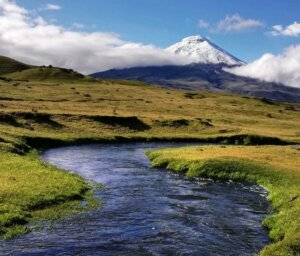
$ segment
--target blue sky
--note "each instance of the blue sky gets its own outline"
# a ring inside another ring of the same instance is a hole
[[[249,62],[259,58],[263,53],[270,52],[276,54],[281,53],[283,49],[291,45],[300,43],[300,36],[271,36],[268,32],[272,31],[272,26],[279,24],[285,26],[300,20],[300,0],[229,0],[225,1],[215,0],[131,0],[87,0],[83,1],[65,0],[48,1],[40,0],[16,0],[17,4],[31,10],[41,9],[49,3],[58,5],[62,8],[56,11],[50,10],[39,11],[39,15],[60,25],[70,28],[76,22],[80,30],[89,32],[93,31],[110,32],[119,34],[123,40],[148,44],[153,44],[159,47],[166,47],[189,35],[199,34],[210,38],[214,42],[242,60]],[[262,26],[238,31],[216,31],[217,24],[227,16],[231,16],[236,14],[245,19],[249,19],[261,22]],[[203,28],[197,26],[199,19],[209,23],[209,27]],[[81,28],[78,23],[85,26]]]

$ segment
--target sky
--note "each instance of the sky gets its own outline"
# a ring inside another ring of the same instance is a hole
[[[112,68],[120,68],[138,66],[174,64],[189,64],[188,59],[167,52],[163,49],[185,37],[193,35],[201,35],[206,37],[235,56],[250,64],[243,67],[232,70],[235,74],[254,77],[268,81],[283,82],[291,86],[300,87],[300,76],[299,72],[300,64],[300,0],[229,0],[225,1],[215,0],[89,0],[82,1],[66,0],[0,0],[0,55],[5,55],[31,64],[42,65],[52,65],[71,68],[87,74]]]
[[[300,0],[228,0],[224,1],[216,0],[122,0],[87,0],[83,1],[63,0],[50,2],[61,7],[59,11],[46,11],[41,14],[48,19],[55,19],[57,24],[69,27],[76,23],[84,26],[83,31],[100,31],[118,33],[124,40],[149,44],[153,44],[159,47],[166,47],[187,36],[199,34],[208,37],[215,43],[244,61],[249,62],[256,59],[266,52],[277,54],[290,45],[300,43],[300,38],[294,37],[272,36],[268,34],[274,25],[288,25],[296,21],[300,21]],[[238,15],[246,19],[252,19],[261,22],[262,26],[255,27],[238,31],[216,31],[213,27],[228,16]],[[18,0],[17,3],[29,9],[36,9],[46,5],[50,1],[36,0]],[[209,23],[209,27],[197,26],[200,20]]]

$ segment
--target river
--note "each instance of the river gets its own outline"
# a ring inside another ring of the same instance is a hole
[[[266,230],[261,227],[261,222],[269,212],[269,204],[266,198],[266,191],[258,186],[249,184],[228,182],[220,182],[204,179],[193,180],[177,174],[163,170],[150,168],[149,161],[144,154],[146,150],[167,147],[184,145],[181,143],[131,143],[127,144],[104,144],[61,147],[48,150],[41,155],[44,160],[56,166],[76,173],[90,180],[103,183],[106,187],[95,191],[95,195],[103,201],[103,207],[83,214],[72,216],[63,221],[59,221],[51,227],[35,231],[16,239],[0,242],[0,255],[110,255],[195,255],[200,256],[215,255],[253,255],[270,242]]]

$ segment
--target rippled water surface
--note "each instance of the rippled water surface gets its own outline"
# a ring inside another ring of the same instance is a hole
[[[144,153],[146,150],[162,147],[178,146],[181,144],[151,143],[134,143],[136,144],[92,145],[66,147],[48,150],[43,156],[45,160],[59,167],[75,172],[88,179],[105,184],[105,189],[96,191],[96,196],[103,199],[104,203],[102,208],[78,216],[74,216],[56,224],[52,227],[30,233],[17,239],[0,243],[0,255],[201,255],[253,255],[269,242],[266,230],[262,229],[261,222],[268,212],[268,203],[266,199],[266,192],[257,186],[226,182],[217,182],[206,180],[191,180],[164,170],[154,170],[149,168],[149,162]]]

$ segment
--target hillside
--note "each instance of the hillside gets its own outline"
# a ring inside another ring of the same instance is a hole
[[[70,69],[59,68],[49,66],[51,67],[37,67],[28,69],[18,72],[16,72],[5,75],[5,77],[10,79],[17,80],[24,80],[29,81],[27,80],[36,81],[73,81],[77,80],[88,81],[92,81],[96,80],[92,78],[81,74]]]
[[[30,68],[30,66],[23,63],[22,63],[10,58],[2,56],[0,56],[0,75],[7,74],[9,73],[21,71],[26,69]]]
[[[36,138],[48,138],[65,141],[87,138],[103,139],[119,137],[138,138],[195,139],[211,139],[235,141],[241,144],[244,138],[234,137],[249,134],[260,136],[276,137],[286,141],[300,142],[300,119],[299,104],[275,103],[267,100],[219,93],[173,90],[160,88],[141,83],[128,81],[124,82],[106,80],[84,83],[79,80],[60,82],[46,80],[48,81],[14,81],[8,82],[0,81],[0,147],[9,148],[23,148],[24,138],[29,143]]]
[[[189,64],[191,65],[179,66],[163,66],[141,67],[122,69],[115,69],[93,74],[91,76],[98,78],[127,79],[138,80],[168,88],[176,89],[195,90],[200,90],[232,93],[249,96],[253,96],[283,101],[300,101],[300,89],[289,87],[279,84],[265,82],[250,78],[237,76],[223,70],[224,65],[220,64],[216,65],[210,64]]]

